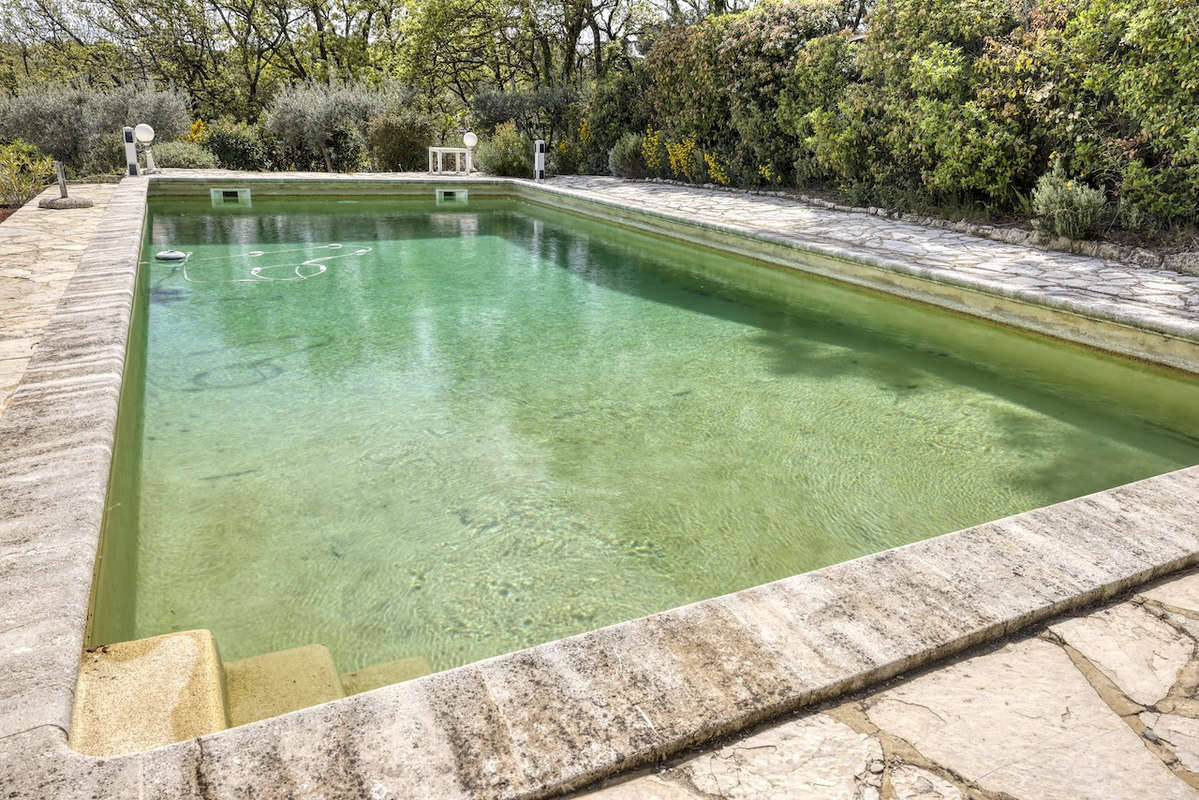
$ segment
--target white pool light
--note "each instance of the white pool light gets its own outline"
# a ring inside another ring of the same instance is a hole
[[[152,174],[158,171],[154,161],[151,146],[155,137],[155,131],[149,124],[141,123],[134,127],[134,136],[140,144],[144,147],[146,155],[146,174]]]

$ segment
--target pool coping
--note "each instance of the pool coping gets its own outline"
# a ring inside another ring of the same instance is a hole
[[[7,589],[0,603],[0,775],[13,797],[143,796],[148,797],[541,797],[566,791],[760,721],[874,683],[1056,615],[1096,603],[1154,578],[1199,563],[1199,467],[1192,467],[675,609],[144,753],[108,758],[87,757],[68,748],[66,738],[104,506],[149,180],[123,180],[0,422],[0,577]],[[152,179],[161,187],[235,180],[318,187],[414,191],[463,178],[274,176],[205,173]],[[596,215],[596,201],[578,192],[506,179],[471,178],[468,185]],[[685,219],[615,204],[597,206],[628,227],[688,224]],[[1189,370],[1199,366],[1189,329],[1168,334],[1190,345]],[[707,224],[702,237],[744,236]],[[918,278],[918,264],[903,274]]]

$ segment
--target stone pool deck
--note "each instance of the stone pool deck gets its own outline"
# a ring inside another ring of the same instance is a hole
[[[600,789],[574,795],[587,800],[710,800],[714,798],[842,798],[894,800],[959,800],[963,798],[1041,800],[1199,798],[1199,573],[1192,572],[1137,591],[1132,597],[1084,615],[1059,619],[1022,636],[925,669],[858,694],[683,755],[650,770],[611,779]]]
[[[1195,634],[1199,627],[1199,577],[1179,572],[1199,565],[1199,468],[1194,467],[608,628],[136,755],[96,759],[70,750],[66,736],[100,525],[148,181],[122,181],[90,236],[63,223],[50,229],[80,257],[56,310],[46,315],[39,342],[0,420],[0,709],[0,798],[232,798],[237,797],[544,798],[610,779],[598,797],[902,797],[1055,798],[1192,797],[1199,760]],[[546,187],[481,178],[471,180],[551,205],[595,201],[613,214],[646,213],[785,244],[876,269],[975,286],[986,296],[1050,301],[1171,340],[1167,355],[1195,354],[1194,283],[1184,277],[928,230],[929,257],[944,258],[960,245],[976,255],[957,267],[924,259],[920,227],[724,193],[595,179],[558,179]],[[428,184],[426,176],[307,176],[292,176],[304,192],[326,184],[347,192]],[[1086,286],[1061,290],[1051,271],[1121,288],[1103,302]],[[289,180],[278,176],[191,173],[189,181]],[[1156,284],[1176,286],[1182,307],[1161,299]],[[1043,264],[1035,287],[1017,280],[1031,264]],[[857,226],[894,232],[871,244]],[[681,753],[651,774],[627,773]],[[5,229],[17,216],[0,225],[0,249],[16,243]],[[985,281],[971,272],[1009,262]],[[46,264],[45,275],[67,272],[66,262]],[[905,241],[915,252],[887,248],[888,240]]]
[[[34,348],[60,299],[67,283],[74,274],[81,254],[104,214],[115,184],[72,185],[71,193],[94,201],[93,208],[58,211],[38,208],[37,200],[58,195],[57,187],[47,190],[7,219],[0,230],[0,413],[20,380]]]

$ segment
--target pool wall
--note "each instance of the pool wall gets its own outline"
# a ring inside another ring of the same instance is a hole
[[[385,195],[432,197],[437,187],[448,183],[468,186],[472,197],[514,197],[520,200],[720,251],[793,268],[802,272],[876,290],[1122,355],[1195,372],[1199,366],[1199,320],[1146,313],[1115,300],[1082,302],[1015,283],[989,282],[907,258],[881,258],[872,253],[805,240],[802,236],[767,233],[748,226],[710,223],[677,211],[627,206],[567,189],[520,180],[484,178],[431,180],[365,175],[342,180],[310,174],[283,179],[243,173],[235,180],[262,194],[318,196]],[[212,177],[174,177],[154,182],[151,191],[154,196],[207,196]]]
[[[465,181],[362,177],[281,179],[217,174],[124,180],[0,422],[0,581],[0,781],[11,797],[543,797],[578,786],[759,721],[867,685],[1066,611],[1090,605],[1158,576],[1199,563],[1199,468],[1193,467],[823,569],[238,728],[130,756],[95,759],[70,750],[67,735],[105,504],[148,192],[189,192],[219,182],[290,193],[420,192]],[[936,275],[924,285],[919,264],[847,261],[822,251],[816,266],[854,282],[911,296],[1031,329],[1036,321],[1068,339],[1199,372],[1199,338],[1191,324],[1040,305],[1032,298],[957,286]],[[721,247],[772,260],[813,263],[777,240],[746,245],[743,233],[687,223],[663,212],[605,204],[576,192],[515,181],[471,179],[472,196],[492,191]]]

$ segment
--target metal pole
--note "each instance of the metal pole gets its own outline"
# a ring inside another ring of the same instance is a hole
[[[62,162],[58,161],[54,161],[55,168],[60,192],[60,197],[64,198],[68,197],[68,192],[64,168]]]

